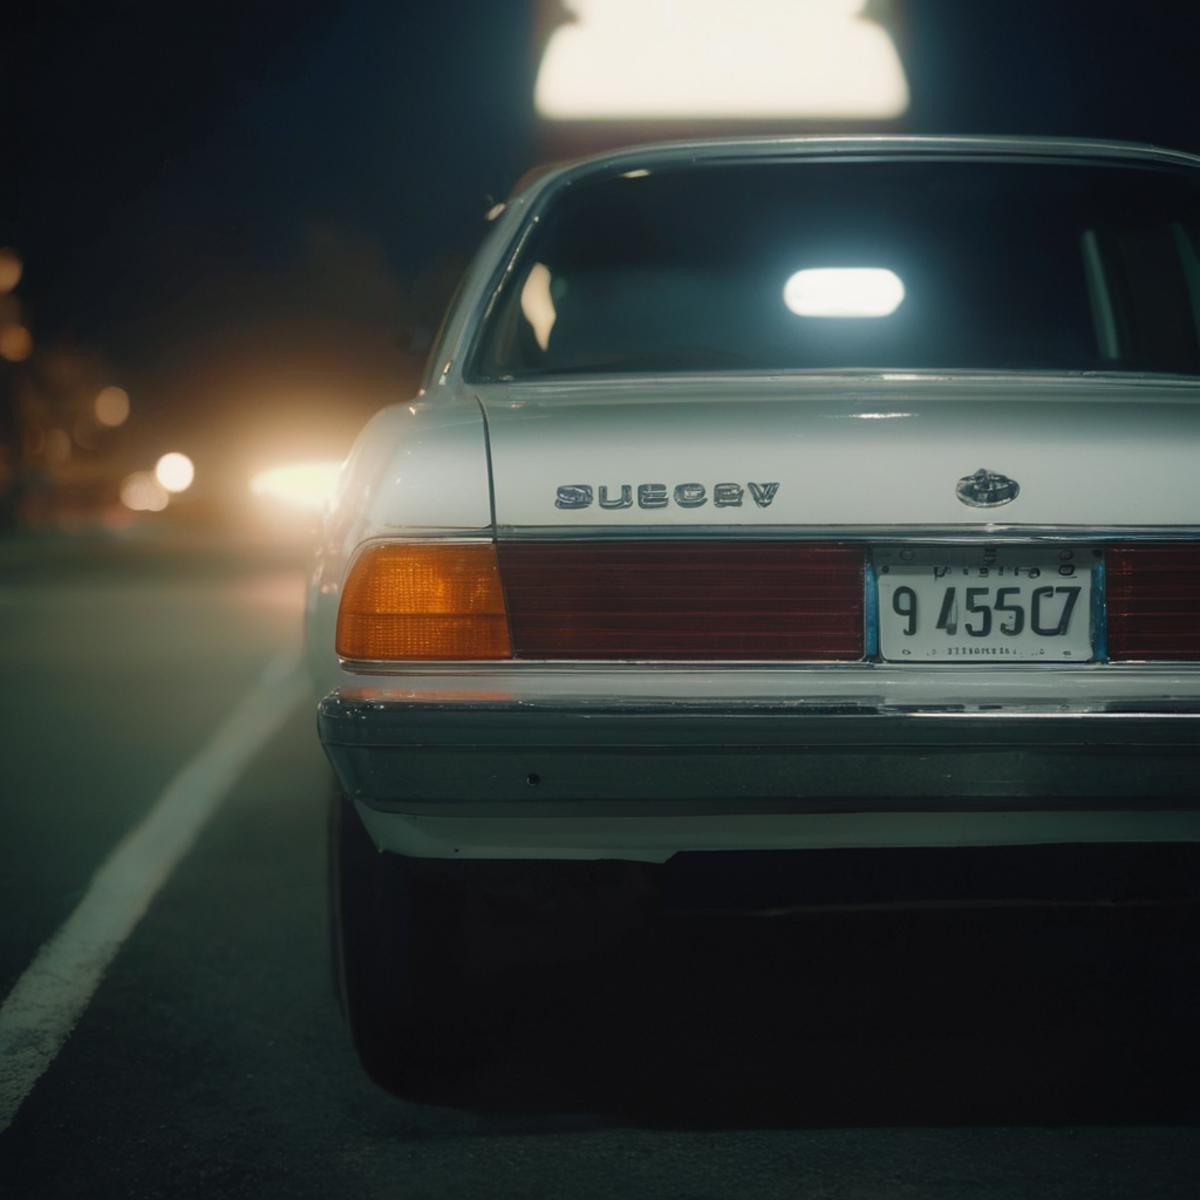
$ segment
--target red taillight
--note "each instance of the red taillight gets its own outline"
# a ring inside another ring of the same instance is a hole
[[[864,655],[864,556],[862,550],[844,546],[776,543],[626,541],[622,542],[500,543],[499,554],[515,657],[533,659],[809,660],[856,660]]]
[[[1200,660],[1200,546],[1189,544],[1173,546],[1144,546],[1110,549],[1106,555],[1108,647],[1110,660]]]

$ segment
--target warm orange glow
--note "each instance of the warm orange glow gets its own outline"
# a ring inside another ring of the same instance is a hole
[[[409,544],[387,543],[368,548],[353,565],[344,587],[337,621],[336,648],[341,658],[366,661],[503,659],[512,655],[495,548],[491,543],[441,543]]]
[[[19,283],[23,269],[22,259],[12,247],[0,247],[0,293],[11,292]]]
[[[63,466],[70,460],[72,452],[72,445],[70,436],[64,429],[54,428],[47,431],[44,438],[43,455],[48,466],[55,468]]]
[[[97,422],[103,426],[111,428],[119,427],[128,419],[130,408],[130,399],[128,394],[122,387],[110,386],[102,389],[97,395],[94,402],[94,411]]]
[[[333,498],[342,466],[341,461],[330,460],[284,464],[259,472],[250,480],[250,489],[252,493],[299,512],[320,514]]]
[[[10,362],[19,362],[28,358],[33,351],[33,339],[28,329],[21,325],[12,325],[0,331],[0,356]]]

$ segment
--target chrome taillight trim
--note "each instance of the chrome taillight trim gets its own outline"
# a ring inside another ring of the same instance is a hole
[[[772,672],[805,671],[857,672],[934,670],[961,675],[967,667],[984,668],[990,671],[1019,670],[1037,673],[1061,673],[1068,667],[1058,663],[930,663],[910,664],[862,659],[853,661],[809,660],[695,660],[662,659],[557,660],[543,659],[469,660],[444,661],[440,660],[369,661],[338,659],[341,669],[352,673],[383,676],[441,674],[474,676],[567,671],[594,674],[615,671],[633,671],[648,667],[657,673]],[[1122,660],[1117,662],[1097,661],[1070,664],[1070,669],[1117,673],[1127,669],[1200,672],[1200,660]]]

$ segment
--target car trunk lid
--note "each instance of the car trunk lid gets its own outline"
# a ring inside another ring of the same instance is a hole
[[[1000,526],[1082,529],[1190,525],[1200,513],[1200,473],[1194,467],[1200,428],[1200,387],[1182,380],[1013,376],[938,378],[896,375],[882,379],[832,376],[810,380],[669,378],[493,385],[478,390],[488,423],[496,526],[501,537],[549,527],[566,535],[669,527],[680,531],[788,527],[828,529],[908,527],[948,530]],[[959,483],[982,469],[1016,483],[970,487]],[[985,508],[968,502],[971,497],[1002,502]]]

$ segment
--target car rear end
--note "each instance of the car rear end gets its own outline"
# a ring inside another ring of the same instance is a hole
[[[337,668],[320,711],[321,738],[377,845],[410,858],[667,860],[683,851],[1196,841],[1200,610],[1200,280],[1196,164],[1183,155],[1086,143],[823,140],[638,150],[551,175],[510,208],[469,277],[421,403],[478,423],[479,451],[443,465],[446,502],[487,480],[486,517],[438,528],[426,488],[410,491],[418,516],[405,520],[405,476],[385,454],[369,486],[394,491],[388,520],[347,520],[325,578],[327,631],[337,604]]]

